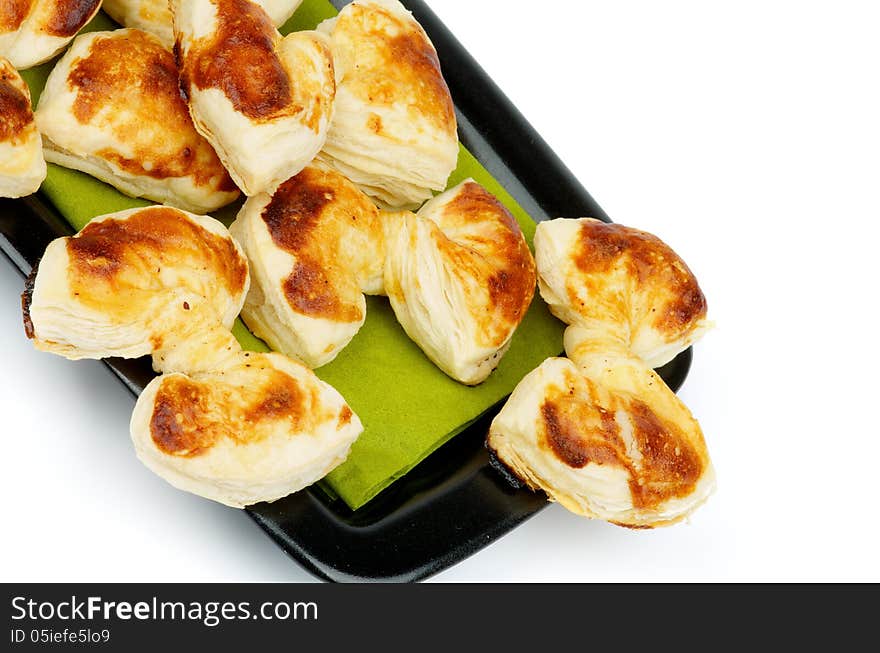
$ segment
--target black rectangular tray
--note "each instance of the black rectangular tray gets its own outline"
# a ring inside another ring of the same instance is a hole
[[[483,444],[488,427],[498,405],[366,505],[354,512],[340,500],[332,500],[318,488],[308,488],[277,501],[247,507],[248,514],[281,548],[317,577],[333,581],[417,581],[436,573],[475,553],[548,505],[545,495],[521,487],[493,462]],[[422,0],[403,0],[434,42],[455,104],[461,141],[537,222],[558,217],[591,217],[611,221],[586,190]],[[20,200],[0,200],[0,248],[23,274],[28,274],[52,239],[74,232],[40,193]],[[154,376],[149,359],[107,359],[106,364],[136,396]],[[690,348],[658,371],[674,392],[685,381],[692,355]],[[333,2],[338,8],[348,2]]]

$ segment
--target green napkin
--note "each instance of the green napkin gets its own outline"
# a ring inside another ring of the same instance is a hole
[[[355,509],[363,505],[510,393],[519,380],[546,358],[562,351],[562,328],[537,295],[512,341],[511,346],[492,376],[478,387],[468,387],[451,380],[429,361],[398,324],[386,298],[367,297],[367,319],[362,329],[333,362],[315,371],[318,376],[338,389],[364,423],[364,432],[355,443],[347,460],[324,479],[323,486]],[[41,190],[75,228],[80,230],[93,216],[144,205],[150,202],[128,198],[111,187],[85,174],[52,165]],[[516,218],[531,246],[536,223],[464,147],[460,149],[457,167],[449,179],[450,187],[471,176],[499,198]],[[335,9],[325,0],[305,0],[281,32],[313,28],[322,20],[336,14]],[[35,103],[52,63],[25,72]],[[239,320],[233,332],[246,349],[266,352],[266,345],[247,331]],[[114,29],[115,25],[102,12],[85,29]],[[237,207],[226,208],[215,216],[228,224]]]

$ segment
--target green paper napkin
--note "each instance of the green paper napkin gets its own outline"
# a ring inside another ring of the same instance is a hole
[[[364,432],[355,443],[347,460],[324,479],[324,487],[355,509],[363,505],[510,393],[521,378],[545,359],[562,351],[562,328],[537,295],[499,366],[483,384],[469,388],[450,379],[429,361],[398,324],[386,298],[367,297],[367,319],[362,329],[333,362],[315,371],[318,376],[338,389],[364,423]],[[130,199],[98,180],[78,172],[51,165],[41,190],[76,229],[80,229],[94,216],[133,207],[150,205],[147,201]],[[456,168],[449,180],[450,187],[471,176],[499,198],[516,218],[531,246],[535,223],[482,165],[462,146]],[[281,31],[313,28],[322,20],[336,14],[335,9],[325,0],[306,0]],[[52,63],[24,72],[36,101]],[[266,345],[247,331],[239,320],[233,332],[246,349],[266,352]],[[85,29],[94,30],[116,27],[102,12]],[[238,205],[214,215],[228,224]]]

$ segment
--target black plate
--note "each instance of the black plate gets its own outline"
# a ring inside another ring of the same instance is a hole
[[[354,512],[340,500],[330,500],[319,488],[309,488],[272,503],[248,507],[248,513],[280,547],[316,576],[333,581],[414,581],[432,575],[478,551],[548,505],[545,495],[516,486],[492,463],[483,443],[494,408],[366,505]],[[461,141],[535,220],[587,216],[611,220],[461,45],[421,0],[410,0],[404,2],[426,30],[437,49],[444,74],[455,102]],[[0,247],[24,275],[28,274],[51,240],[73,231],[41,194],[18,200],[0,200]],[[154,376],[149,360],[107,359],[106,364],[136,396]],[[658,371],[670,387],[676,391],[685,380],[692,358],[690,348]]]

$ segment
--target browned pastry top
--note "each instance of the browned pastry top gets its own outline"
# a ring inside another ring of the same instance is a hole
[[[569,467],[581,468],[590,463],[620,467],[627,471],[633,506],[638,509],[651,509],[670,499],[687,496],[692,492],[705,469],[705,446],[701,453],[676,423],[663,419],[644,402],[632,395],[602,391],[596,383],[585,377],[567,373],[568,387],[550,386],[541,406],[538,444]],[[619,416],[624,413],[629,424],[625,434]]]
[[[246,262],[236,249],[232,240],[213,233],[187,218],[177,209],[157,206],[143,209],[123,220],[112,218],[88,224],[79,234],[67,240],[70,263],[68,273],[72,291],[81,302],[92,305],[103,313],[121,316],[138,311],[137,301],[151,299],[161,287],[162,267],[171,266],[178,270],[189,270],[222,285],[232,295],[242,292],[248,275]]]
[[[516,220],[497,198],[475,182],[470,181],[461,185],[451,200],[440,206],[440,216],[430,211],[425,214],[441,227],[434,231],[435,243],[447,261],[450,274],[454,275],[467,287],[471,288],[469,309],[479,324],[479,332],[486,345],[499,346],[509,338],[511,325],[519,324],[531,303],[536,281],[535,263]]]
[[[55,0],[51,3],[51,13],[45,18],[44,27],[45,31],[54,36],[61,37],[73,37],[86,24],[102,0]],[[20,0],[13,0],[13,2],[20,2]]]
[[[347,89],[372,106],[406,104],[409,110],[432,122],[439,129],[452,134],[456,134],[456,121],[452,99],[441,71],[437,54],[421,27],[414,21],[377,4],[354,2],[339,14],[333,33],[342,52],[349,52],[354,66],[348,69],[343,83]],[[376,132],[382,129],[380,117],[374,116],[371,126]]]
[[[175,375],[165,379],[156,395],[150,425],[150,432],[154,443],[163,453],[184,457],[198,456],[208,451],[220,440],[228,439],[237,444],[249,444],[260,441],[270,434],[269,422],[285,422],[290,432],[307,432],[317,420],[321,402],[314,389],[304,389],[292,376],[270,367],[262,369],[243,362],[237,369],[225,370],[224,375],[237,377],[235,387],[224,384],[221,374],[202,381]],[[253,384],[242,383],[243,378],[252,378]],[[345,406],[350,420],[352,411]]]
[[[217,88],[222,91],[238,112],[255,121],[269,120],[301,113],[306,105],[310,105],[309,127],[316,132],[322,118],[323,97],[322,82],[307,75],[298,75],[296,88],[291,83],[291,74],[278,54],[279,34],[263,8],[248,0],[211,0],[216,8],[216,28],[211,36],[196,40],[188,50],[181,63],[183,88],[188,91],[193,85],[199,89]]]
[[[568,294],[572,304],[580,303],[578,298],[587,287],[588,295],[617,305],[610,313],[618,316],[622,324],[627,318],[637,323],[644,319],[657,331],[664,334],[671,341],[694,329],[707,314],[707,303],[694,275],[679,256],[667,245],[654,235],[618,224],[608,224],[598,221],[584,221],[581,226],[580,239],[573,256],[577,271],[568,281]],[[624,293],[622,284],[609,284],[609,275],[619,272],[631,287]],[[591,307],[584,307],[584,311],[591,313]]]
[[[29,138],[34,119],[29,96],[14,68],[4,59],[0,58],[0,143],[9,143],[16,146]]]
[[[69,88],[76,93],[73,108],[74,117],[81,123],[94,125],[110,132],[129,152],[121,153],[110,146],[96,154],[131,173],[159,179],[188,176],[199,186],[216,185],[219,190],[234,191],[236,187],[209,143],[197,133],[192,123],[186,103],[179,93],[178,72],[172,53],[155,37],[141,30],[125,30],[97,38],[91,45],[88,55],[73,62],[67,81]]]
[[[34,0],[3,0],[0,3],[0,33],[16,31],[21,25],[29,14],[31,10]]]
[[[275,245],[296,256],[297,262],[284,283],[285,296],[293,309],[301,314],[343,322],[355,322],[363,317],[358,300],[361,294],[359,280],[366,274],[365,270],[375,256],[380,256],[382,235],[376,208],[363,193],[341,175],[330,170],[308,167],[281,185],[261,214]],[[360,239],[372,242],[373,246],[364,252]]]

